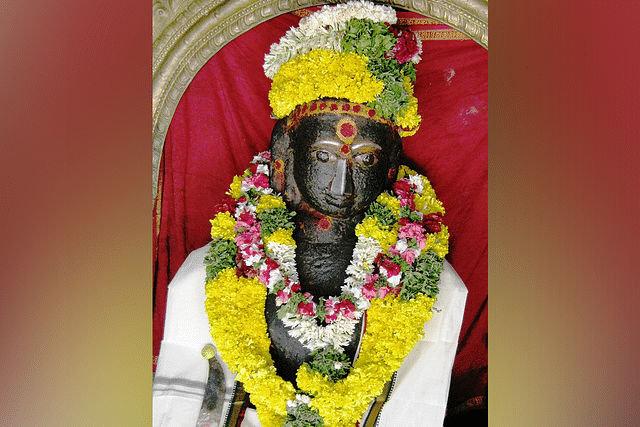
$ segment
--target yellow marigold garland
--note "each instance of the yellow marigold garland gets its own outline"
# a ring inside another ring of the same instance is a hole
[[[275,115],[280,118],[285,117],[298,105],[325,97],[344,98],[356,103],[366,103],[374,100],[384,87],[384,83],[376,79],[367,69],[368,57],[352,53],[337,52],[323,49],[318,49],[305,54],[297,56],[281,66],[273,81],[269,97],[270,103]]]
[[[377,240],[382,248],[386,250],[397,241],[397,227],[381,226],[378,222],[377,218],[373,217],[369,217],[364,219],[361,223],[356,226],[355,232],[357,236],[371,237]]]
[[[280,197],[272,195],[265,195],[260,198],[260,200],[256,208],[256,212],[260,213],[267,210],[282,207],[286,207],[286,205]]]
[[[292,384],[285,381],[277,375],[269,352],[270,340],[264,315],[264,308],[267,292],[265,287],[257,279],[238,278],[234,269],[226,269],[219,273],[217,277],[206,284],[206,310],[209,319],[211,335],[221,356],[232,372],[237,372],[236,380],[244,383],[245,388],[251,395],[252,402],[259,408],[259,413],[264,427],[282,425],[287,414],[286,401],[295,398],[295,390]]]
[[[326,427],[339,426],[353,426],[360,418],[372,399],[380,393],[384,385],[399,368],[407,355],[422,337],[423,326],[433,315],[431,308],[436,299],[421,295],[410,301],[403,302],[391,296],[381,299],[374,299],[367,313],[367,328],[362,340],[360,354],[347,377],[335,383],[312,371],[305,365],[301,366],[297,374],[298,387],[307,393],[316,394],[309,406],[318,410]],[[211,327],[210,331],[218,350],[232,372],[238,372],[236,379],[243,383],[257,409],[259,418],[263,427],[280,427],[287,414],[286,402],[295,398],[295,390],[292,384],[281,379],[276,373],[269,351],[270,341],[264,316],[266,288],[256,279],[238,278],[234,269],[226,269],[207,283],[205,305]]]
[[[217,215],[214,219],[210,220],[211,226],[211,236],[213,240],[220,238],[233,241],[236,235],[234,229],[236,222],[234,218],[232,218],[228,211]]]
[[[297,373],[298,390],[277,375],[269,350],[271,344],[264,315],[267,287],[256,278],[237,277],[236,268],[225,268],[218,271],[213,279],[209,280],[206,287],[206,310],[211,327],[210,332],[222,358],[250,394],[263,427],[281,427],[286,420],[288,401],[296,400],[296,393],[304,393],[313,396],[308,407],[317,411],[325,427],[352,427],[360,418],[372,399],[380,394],[385,384],[400,367],[404,359],[422,336],[424,323],[431,319],[434,298],[420,292],[410,299],[403,299],[390,294],[383,298],[373,298],[367,313],[366,331],[362,339],[360,352],[347,377],[334,382],[302,364]],[[407,177],[415,189],[415,205],[425,214],[434,214],[443,210],[428,180],[407,167],[401,166],[397,180]],[[375,215],[364,219],[356,228],[356,235],[374,238],[385,252],[397,242],[399,225],[382,226]],[[220,212],[212,221],[212,238],[217,241],[234,239],[236,220],[227,212]],[[432,249],[441,259],[447,253],[449,233],[443,224],[440,231],[426,234],[426,250]],[[280,228],[262,239],[265,245],[272,243],[295,247],[291,229]],[[264,193],[256,203],[261,212],[281,208],[284,202],[277,196]],[[383,192],[376,201],[386,206],[397,217],[401,216],[399,199]],[[230,193],[241,191],[242,179],[234,180]],[[251,175],[247,170],[243,177]],[[241,192],[237,197],[248,195]]]

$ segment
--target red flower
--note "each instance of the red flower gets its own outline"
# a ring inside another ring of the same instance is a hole
[[[420,50],[417,39],[414,33],[408,30],[391,26],[389,29],[398,38],[394,47],[390,52],[385,55],[388,58],[395,57],[398,63],[402,64],[408,61],[421,51]]]
[[[385,268],[387,272],[387,277],[391,278],[391,277],[395,276],[400,273],[401,269],[401,265],[392,262],[391,260],[387,258],[383,262],[380,266]]]
[[[311,316],[315,316],[315,304],[312,302],[306,302],[308,303],[301,302],[298,306],[297,311],[299,314],[304,315]]]
[[[229,195],[225,195],[225,196],[219,204],[215,206],[213,210],[214,214],[222,212],[227,212],[234,213],[236,209],[237,203],[235,199]]]
[[[353,319],[355,318],[354,311],[355,311],[355,307],[353,303],[349,300],[346,300],[346,299],[335,305],[335,308],[344,316],[348,318]]]
[[[441,231],[442,215],[441,213],[431,213],[423,217],[422,224],[425,229],[428,233],[436,233]]]
[[[299,283],[298,282],[294,282],[296,283],[291,284],[291,290],[292,292],[296,292],[300,291],[301,288]]]
[[[397,181],[393,184],[393,188],[397,195],[404,199],[405,198],[413,197],[411,185],[408,179],[404,178]]]

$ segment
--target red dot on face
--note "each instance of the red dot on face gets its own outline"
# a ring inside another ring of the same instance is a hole
[[[329,229],[331,227],[332,223],[332,219],[329,217],[324,217],[318,221],[318,228],[321,230],[325,231]]]
[[[339,131],[342,136],[347,139],[351,138],[355,135],[356,131],[352,123],[343,123],[340,128]]]
[[[343,154],[347,154],[351,151],[350,150],[349,146],[345,144],[341,147],[341,151]]]

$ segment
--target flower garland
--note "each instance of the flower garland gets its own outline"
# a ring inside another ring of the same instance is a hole
[[[295,242],[292,238],[294,213],[288,212],[283,200],[268,187],[270,153],[264,152],[255,157],[243,176],[234,178],[225,207],[211,222],[213,242],[205,260],[207,271],[206,308],[211,326],[211,335],[222,357],[250,394],[263,426],[288,426],[293,419],[306,419],[309,426],[321,425],[330,426],[354,425],[421,337],[423,324],[431,318],[444,256],[448,249],[448,230],[441,222],[444,210],[427,179],[402,165],[393,187],[395,195],[383,192],[371,206],[361,224],[356,227],[357,242],[341,295],[314,302],[312,294],[301,293],[295,266]],[[275,294],[279,317],[289,329],[289,333],[314,352],[314,360],[300,368],[297,374],[298,390],[277,375],[269,353],[269,339],[263,311],[267,293]],[[341,362],[343,347],[351,340],[355,324],[367,310],[367,325],[358,358],[346,376],[333,374],[345,371],[345,363]]]
[[[274,114],[280,118],[286,116],[297,106],[312,100],[331,97],[342,98],[374,108],[382,116],[395,122],[401,137],[415,134],[422,119],[417,112],[417,100],[413,95],[413,86],[416,70],[414,64],[419,63],[422,50],[421,40],[412,32],[395,26],[397,20],[395,12],[390,6],[377,5],[360,0],[323,8],[300,21],[298,28],[292,28],[276,43],[272,45],[263,65],[266,76],[273,80],[269,98]]]

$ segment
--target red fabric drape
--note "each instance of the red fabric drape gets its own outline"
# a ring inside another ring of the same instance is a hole
[[[230,42],[202,67],[180,100],[167,134],[160,171],[158,196],[154,213],[154,361],[162,338],[168,284],[190,251],[209,243],[210,220],[215,205],[221,201],[234,175],[241,173],[256,153],[268,149],[273,121],[267,97],[271,84],[262,71],[263,55],[292,26],[298,25],[299,17],[294,14],[286,14],[262,24]],[[423,121],[418,134],[403,139],[405,164],[428,176],[446,210],[445,221],[451,234],[449,260],[466,284],[469,293],[451,385],[449,413],[485,404],[487,389],[487,130],[487,51],[471,40],[425,40],[415,88]],[[443,29],[447,27],[426,23],[422,16],[406,12],[397,12],[401,22],[410,23],[416,30]]]

